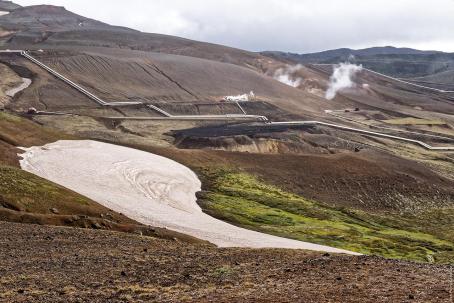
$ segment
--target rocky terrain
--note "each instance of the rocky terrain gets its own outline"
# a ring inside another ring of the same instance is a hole
[[[170,302],[365,302],[452,302],[452,272],[448,266],[437,266],[395,261],[374,257],[351,257],[291,250],[219,249],[200,245],[196,246],[176,241],[168,241],[118,233],[0,223],[2,261],[0,265],[0,302],[78,302],[82,301],[101,302],[147,302],[151,301]]]

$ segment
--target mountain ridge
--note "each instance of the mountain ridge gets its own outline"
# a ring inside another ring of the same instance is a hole
[[[11,1],[0,1],[0,10],[2,11],[6,11],[8,12],[15,11],[13,10],[23,7]]]
[[[261,52],[261,54],[277,60],[283,60],[290,64],[337,64],[341,62],[349,62],[362,65],[367,68],[386,74],[397,77],[411,78],[422,77],[447,71],[454,69],[454,53],[450,53],[438,51],[426,51],[409,48],[400,48],[389,46],[384,47],[374,47],[356,50],[347,48],[343,48],[314,53],[301,54],[276,51],[269,51]]]
[[[18,8],[9,14],[0,17],[0,48],[12,48],[24,47],[35,49],[47,46],[55,47],[60,45],[71,46],[105,47],[158,52],[206,59],[250,67],[261,71],[262,61],[270,59],[257,53],[212,43],[192,40],[175,36],[143,32],[125,27],[111,25],[75,14],[62,7],[47,5],[37,5]]]

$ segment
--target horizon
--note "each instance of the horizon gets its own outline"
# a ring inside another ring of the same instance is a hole
[[[110,2],[100,0],[95,4],[82,0],[77,2],[66,0],[18,0],[12,1],[23,6],[44,4],[62,6],[77,14],[114,25],[123,26],[146,32],[170,35],[205,42],[219,44],[255,52],[268,51],[279,51],[303,54],[342,48],[359,49],[390,46],[401,48],[410,48],[427,51],[454,52],[454,39],[448,31],[454,24],[449,16],[454,14],[454,0],[438,0],[444,9],[442,11],[424,3],[405,0],[395,3],[391,1],[372,1],[367,4],[361,4],[354,0],[350,0],[341,7],[332,4],[332,0],[317,2],[311,0],[299,1],[290,0],[282,1],[267,0],[267,5],[259,5],[258,0],[240,1],[220,1],[215,4],[201,0],[192,1],[190,5],[181,0],[161,1],[150,1],[134,0],[128,1],[129,10],[125,10],[122,2]],[[374,16],[370,16],[370,11],[374,11]]]

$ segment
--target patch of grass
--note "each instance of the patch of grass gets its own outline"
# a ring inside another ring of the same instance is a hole
[[[337,247],[367,254],[378,255],[391,258],[412,260],[426,262],[432,260],[439,262],[447,262],[454,259],[454,246],[453,239],[438,229],[439,225],[431,227],[412,217],[388,214],[373,214],[357,210],[334,208],[282,190],[276,187],[265,184],[251,175],[225,170],[218,170],[210,173],[205,177],[210,179],[210,191],[204,194],[200,201],[201,205],[207,213],[236,225],[255,230],[289,238]],[[419,214],[425,219],[442,215],[433,211],[432,215],[428,213]],[[450,213],[450,218],[454,219],[454,210],[443,210]],[[453,219],[445,229],[454,227]]]
[[[6,122],[13,123],[17,123],[21,122],[21,118],[17,116],[9,114],[8,114],[5,112],[0,112],[0,121],[2,120]]]
[[[24,118],[15,115],[0,111],[0,165],[19,166],[18,157],[19,150],[15,146],[28,147],[38,145],[42,145],[64,139],[73,139],[75,138],[44,127]]]
[[[0,140],[15,146],[24,146],[41,145],[63,139],[73,139],[73,137],[55,131],[37,124],[27,119],[4,112],[0,112]]]
[[[56,141],[60,139],[72,139],[69,136],[43,127],[27,119],[4,112],[0,112],[0,211],[5,209],[23,213],[27,213],[31,215],[47,215],[56,212],[60,215],[81,215],[99,218],[101,214],[109,214],[115,221],[129,223],[133,221],[113,213],[108,209],[85,197],[56,184],[24,171],[19,168],[17,153],[20,151],[14,146],[23,146],[40,145]]]
[[[5,166],[0,166],[0,196],[4,201],[8,201],[24,211],[40,213],[46,213],[53,207],[61,209],[86,207],[94,203],[91,200],[60,186],[17,168]]]
[[[17,168],[0,165],[0,202],[1,206],[18,211],[41,214],[50,214],[52,208],[56,208],[60,214],[66,214],[70,215],[77,214],[84,214],[99,217],[100,214],[108,212],[107,209],[87,198],[58,185]]]
[[[222,266],[224,267],[216,268],[214,271],[214,276],[219,277],[225,277],[230,275],[234,273],[234,269],[233,269],[229,266]]]

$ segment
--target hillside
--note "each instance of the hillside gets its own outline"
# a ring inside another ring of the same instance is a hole
[[[0,27],[4,32],[0,44],[5,49],[48,49],[50,53],[34,54],[52,67],[84,85],[107,100],[182,103],[216,101],[227,95],[237,95],[254,91],[259,98],[270,102],[275,105],[279,104],[289,111],[297,113],[311,112],[319,103],[318,97],[300,91],[296,91],[264,75],[263,72],[281,63],[258,54],[228,47],[157,34],[150,34],[109,25],[73,14],[61,7],[45,6],[22,7],[7,15],[0,17]],[[44,95],[45,103],[38,104],[27,96],[23,96],[12,109],[23,111],[32,106],[38,109],[59,110],[68,110],[68,104],[61,104],[61,95],[70,96],[78,109],[90,107],[86,99],[71,92],[62,92],[57,95],[50,87],[61,87],[61,83],[57,83],[43,71],[29,64],[24,64],[36,74],[39,80],[32,85],[34,94]],[[119,81],[129,85],[118,87],[114,84]],[[105,83],[104,86],[93,86],[94,83]],[[215,108],[207,110],[211,112],[220,110]],[[88,68],[92,71],[88,74],[84,68]],[[20,59],[15,57],[12,62]],[[118,113],[110,112],[111,116]],[[99,82],[99,77],[105,81]]]
[[[409,80],[415,83],[441,89],[450,90],[454,90],[454,70],[450,69],[445,71],[440,72],[421,77],[410,78]]]
[[[76,227],[94,229],[113,230],[134,233],[139,232],[150,236],[162,238],[176,238],[183,241],[200,242],[193,238],[163,229],[157,228],[151,229],[107,208],[100,205],[92,200],[58,185],[19,169],[19,158],[18,153],[22,153],[18,146],[25,147],[47,143],[62,139],[74,139],[74,137],[42,127],[26,119],[0,112],[0,185],[0,221]]]
[[[62,7],[58,7],[46,5],[40,5],[20,8],[7,15],[0,17],[0,46],[13,49],[19,46],[38,47],[81,46],[104,47],[159,52],[208,59],[260,69],[267,59],[261,55],[238,49],[171,36],[151,33],[143,33],[132,29],[109,25],[98,21],[83,17],[68,11]]]
[[[18,9],[6,16],[11,28],[17,31],[7,43],[18,43],[21,48],[27,47],[26,40],[14,40],[23,34],[50,32],[51,36],[33,45],[44,49],[30,52],[34,57],[87,89],[108,103],[138,101],[141,105],[114,107],[101,106],[31,62],[16,54],[1,55],[6,70],[32,78],[31,86],[9,101],[5,108],[16,113],[25,113],[31,107],[44,114],[27,116],[38,123],[80,138],[96,139],[119,144],[140,146],[149,150],[157,145],[167,148],[164,154],[174,154],[173,148],[208,150],[211,158],[211,150],[221,149],[228,153],[220,162],[230,168],[239,165],[254,177],[265,178],[265,184],[272,184],[317,202],[363,210],[375,205],[374,210],[409,211],[413,209],[426,209],[429,204],[436,208],[448,205],[453,193],[449,188],[451,183],[450,156],[440,155],[441,162],[434,161],[432,153],[420,151],[414,146],[381,140],[320,127],[305,129],[278,128],[269,132],[262,126],[253,126],[249,132],[246,125],[239,124],[235,132],[223,133],[230,120],[216,122],[200,121],[159,120],[162,115],[146,106],[153,103],[173,115],[216,114],[225,115],[240,113],[237,105],[218,101],[224,96],[254,91],[256,100],[242,103],[242,109],[251,114],[266,115],[272,120],[283,121],[295,119],[319,119],[359,127],[378,126],[403,117],[414,117],[431,121],[443,121],[436,128],[424,125],[410,126],[398,126],[386,132],[398,135],[399,131],[418,130],[431,134],[443,131],[448,140],[425,137],[432,145],[449,143],[454,106],[442,96],[432,95],[429,100],[425,92],[366,73],[361,73],[357,79],[368,84],[370,88],[341,92],[332,103],[321,94],[315,93],[310,85],[316,85],[321,92],[325,89],[331,73],[330,69],[307,65],[296,72],[306,81],[298,90],[277,81],[268,75],[276,67],[285,64],[271,60],[266,73],[244,65],[250,58],[261,59],[260,55],[218,46],[207,50],[208,44],[191,41],[201,54],[206,51],[215,57],[199,58],[174,54],[176,48],[186,48],[179,37],[167,37],[171,40],[151,39],[163,47],[174,45],[175,49],[156,52],[136,50],[130,37],[148,35],[132,30],[112,26],[76,15],[60,7],[46,6],[32,6]],[[112,45],[100,47],[86,46],[86,38],[104,32],[101,39],[110,39],[109,32],[127,46]],[[345,176],[344,169],[360,162],[360,168],[375,172],[366,176],[359,171]],[[348,108],[357,107],[361,109],[351,118],[348,113],[327,114],[327,110]],[[220,62],[225,51],[241,62],[237,65]],[[377,54],[409,51],[392,49],[373,49],[362,52]],[[412,177],[422,183],[417,194],[411,192]],[[347,191],[335,183],[343,178],[346,184],[358,184]],[[70,41],[58,40],[59,35],[77,33]],[[381,172],[371,167],[386,166],[391,158],[394,165]],[[416,160],[421,163],[420,171],[415,176],[412,161]],[[385,195],[367,195],[370,201],[364,202],[363,192],[370,193],[376,191]],[[253,162],[257,161],[263,169],[252,169],[246,159]],[[208,160],[204,165],[215,171],[221,168]],[[203,177],[215,182],[211,175],[206,176],[203,167],[196,167]],[[319,175],[299,173],[309,169],[324,172]],[[186,163],[188,154],[180,152],[179,161]],[[441,197],[433,206],[431,197],[437,192]],[[50,42],[56,35],[58,43],[53,50]],[[276,166],[262,164],[274,157]],[[436,185],[430,181],[440,177],[444,181]],[[380,150],[385,150],[390,156],[382,156]],[[394,184],[387,184],[388,179],[396,180]],[[424,164],[433,167],[435,175]],[[249,156],[250,152],[255,153],[253,161]],[[207,188],[216,193],[218,188]],[[323,244],[326,239],[316,240]],[[280,169],[286,167],[284,175]]]
[[[104,302],[145,301],[230,302],[235,299],[254,301],[382,302],[395,301],[442,302],[450,295],[446,267],[454,258],[454,94],[434,90],[389,78],[358,67],[330,101],[325,94],[335,83],[336,66],[328,64],[347,61],[424,85],[449,85],[454,64],[454,54],[389,47],[359,50],[343,49],[304,55],[275,52],[255,53],[234,48],[115,26],[75,14],[62,7],[43,5],[20,7],[0,0],[8,14],[0,16],[0,50],[27,50],[28,53],[0,51],[0,218],[4,239],[5,262],[0,264],[0,301],[25,302],[90,300]],[[231,236],[207,221],[255,235],[295,242],[300,241],[366,254],[362,256],[347,256],[296,250],[221,249],[188,235],[200,235],[216,244]],[[185,188],[185,180],[169,176],[161,166],[174,160],[199,186]],[[188,211],[179,199],[190,200],[200,220],[188,226]],[[20,147],[31,147],[21,166],[37,176],[20,169]],[[52,152],[61,156],[43,161]],[[58,140],[81,140],[59,145]],[[178,209],[180,215],[160,210]],[[83,149],[86,144],[103,150]],[[183,194],[171,186],[186,189]]]
[[[0,11],[3,11],[10,12],[16,9],[21,8],[21,6],[12,2],[13,1],[0,1]]]

